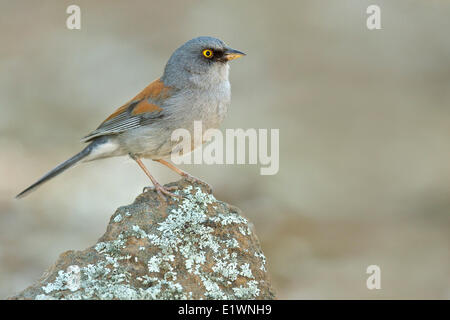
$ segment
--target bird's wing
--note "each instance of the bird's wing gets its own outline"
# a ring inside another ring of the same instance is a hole
[[[98,128],[83,138],[82,141],[87,142],[99,136],[112,135],[116,134],[145,125],[150,124],[154,121],[163,117],[164,115],[164,111],[162,107],[164,100],[173,94],[173,89],[164,85],[165,84],[159,79],[153,82],[127,103],[119,108],[104,121],[100,125]]]

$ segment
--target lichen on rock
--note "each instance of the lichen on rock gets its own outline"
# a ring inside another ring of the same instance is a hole
[[[167,203],[161,202],[154,190],[140,194],[133,204],[119,208],[112,216],[106,232],[95,245],[83,251],[69,251],[61,255],[57,262],[47,271],[39,281],[16,296],[12,299],[273,299],[274,295],[266,269],[266,260],[250,223],[241,215],[240,210],[216,199],[205,186],[198,184],[191,185],[185,179],[169,185],[176,185],[179,189],[174,192],[183,197],[179,199],[170,199]]]

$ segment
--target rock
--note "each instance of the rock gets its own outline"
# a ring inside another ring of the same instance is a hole
[[[203,184],[191,184],[183,179],[167,186],[178,185],[178,190],[174,192],[183,195],[182,199],[171,199],[166,203],[162,202],[153,189],[137,197],[133,204],[118,208],[111,218],[106,232],[95,245],[83,251],[68,251],[60,255],[56,263],[46,271],[40,280],[11,299],[273,299],[274,295],[268,276],[265,257],[250,224],[241,214],[240,210],[216,199]]]

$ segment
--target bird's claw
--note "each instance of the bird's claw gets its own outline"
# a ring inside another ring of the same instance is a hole
[[[166,202],[167,200],[166,195],[170,197],[178,198],[178,199],[182,197],[179,195],[177,195],[169,191],[176,190],[177,188],[177,186],[164,187],[162,185],[158,184],[157,184],[153,186],[144,187],[142,192],[155,191],[155,189],[158,195],[162,200]]]

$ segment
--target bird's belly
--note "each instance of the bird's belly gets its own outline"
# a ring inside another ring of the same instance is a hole
[[[168,152],[170,155],[170,147],[171,133],[168,128],[154,127],[150,125],[145,126],[122,133],[119,137],[121,144],[126,151],[139,157],[158,159],[165,157]]]

